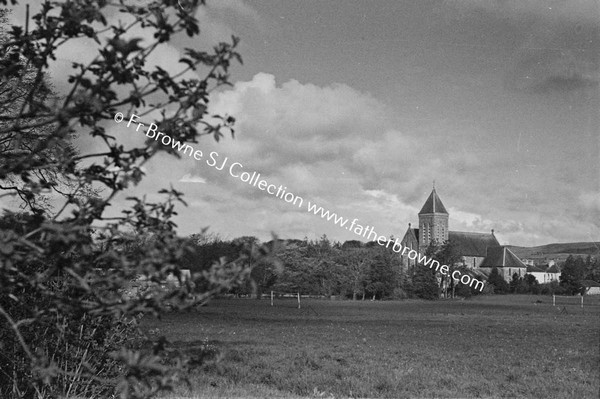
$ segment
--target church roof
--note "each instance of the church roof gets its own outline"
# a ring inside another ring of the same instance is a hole
[[[448,214],[443,204],[437,194],[434,188],[419,213],[419,215],[422,214],[441,213]]]
[[[417,228],[413,228],[409,229],[413,235],[417,242],[418,242],[419,238],[419,229]]]
[[[452,242],[455,246],[457,253],[463,256],[467,256],[486,257],[488,248],[500,246],[500,245],[495,236],[491,233],[462,232],[456,231],[448,231],[448,240]]]
[[[499,267],[524,268],[528,268],[515,254],[511,252],[509,248],[505,246],[499,246],[497,247],[492,247],[488,248],[486,257],[481,264],[480,267],[485,268]]]

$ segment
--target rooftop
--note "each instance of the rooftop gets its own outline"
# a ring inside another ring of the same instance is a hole
[[[423,214],[439,213],[448,214],[443,204],[437,194],[434,188],[422,208],[418,215]]]
[[[479,267],[486,267],[490,268],[495,267],[499,267],[503,268],[507,267],[514,268],[528,268],[508,247],[504,246],[500,246],[496,247],[489,247],[487,251],[487,255]]]

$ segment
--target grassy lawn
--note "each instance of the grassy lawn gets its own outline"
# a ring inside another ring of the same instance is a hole
[[[587,307],[584,312],[575,305],[565,307],[568,313],[561,313],[551,305],[552,297],[530,296],[494,296],[465,300],[432,302],[412,300],[393,302],[305,300],[299,310],[293,300],[280,300],[271,308],[269,301],[243,300],[218,300],[194,312],[170,314],[161,321],[147,320],[146,328],[156,329],[191,354],[207,342],[221,353],[219,363],[206,365],[193,379],[195,388],[191,393],[183,390],[173,397],[330,397],[461,397],[598,398],[600,386],[600,306]]]

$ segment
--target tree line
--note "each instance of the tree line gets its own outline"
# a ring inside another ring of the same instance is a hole
[[[348,299],[397,299],[412,298],[435,299],[442,297],[468,297],[481,293],[447,276],[443,276],[423,265],[407,266],[397,253],[376,243],[353,240],[343,242],[331,241],[324,234],[319,240],[297,239],[271,241],[264,243],[276,250],[277,263],[256,263],[246,284],[230,289],[229,293],[235,295],[252,295],[258,297],[271,291],[278,293],[291,293]],[[531,274],[521,276],[514,274],[508,283],[501,275],[496,267],[486,279],[485,293],[501,294],[574,295],[582,292],[582,281],[587,280],[600,281],[600,259],[589,256],[585,259],[571,256],[558,266],[562,271],[560,280],[542,284]],[[189,237],[195,250],[187,256],[182,266],[193,271],[209,267],[211,263],[223,258],[235,258],[239,249],[249,245],[260,245],[260,240],[255,237],[247,236],[225,241],[216,234],[209,235],[195,234]],[[434,242],[426,249],[425,254],[443,264],[454,265],[452,270],[458,270],[463,274],[473,275],[473,271],[460,266],[460,257],[449,240],[441,245]]]
[[[396,299],[413,298],[436,299],[442,296],[470,296],[479,292],[446,276],[447,280],[436,276],[435,270],[420,265],[409,267],[404,264],[400,256],[389,248],[373,242],[364,243],[356,240],[342,242],[332,241],[324,234],[319,240],[298,239],[269,241],[265,244],[271,248],[278,262],[274,263],[257,262],[254,266],[246,284],[230,289],[230,293],[236,295],[253,295],[260,298],[262,294],[272,291],[348,299]],[[235,258],[238,249],[245,245],[257,245],[261,242],[255,237],[241,237],[230,240],[223,240],[217,234],[207,237],[196,233],[188,238],[197,249],[187,257],[182,267],[195,271],[208,267],[211,263],[223,258]],[[427,248],[426,255],[434,258],[444,264],[453,264],[458,258],[451,243],[447,242],[442,245],[434,243]],[[456,267],[463,273],[469,273],[468,269]]]

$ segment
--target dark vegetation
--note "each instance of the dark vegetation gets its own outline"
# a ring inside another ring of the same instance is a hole
[[[233,117],[208,113],[209,93],[228,84],[230,66],[242,59],[236,51],[237,37],[208,49],[186,49],[175,74],[148,63],[148,57],[166,45],[174,35],[198,36],[201,32],[193,11],[204,5],[202,0],[187,0],[185,11],[177,0],[117,2],[78,0],[33,2],[30,19],[21,26],[8,26],[6,9],[0,9],[0,197],[4,210],[0,224],[0,398],[112,397],[143,398],[185,382],[185,372],[203,360],[187,357],[183,354],[166,356],[169,348],[167,340],[139,332],[138,323],[143,314],[159,315],[168,309],[193,306],[246,280],[254,262],[263,262],[268,251],[249,244],[237,252],[237,257],[211,264],[175,288],[166,290],[159,284],[170,276],[179,277],[182,258],[193,249],[188,240],[177,236],[172,218],[177,204],[183,205],[182,193],[169,189],[162,190],[156,203],[132,195],[122,213],[106,212],[117,196],[144,178],[143,164],[162,151],[178,158],[176,150],[148,140],[125,146],[110,132],[116,126],[113,118],[118,111],[128,116],[134,110],[146,127],[154,122],[162,132],[181,142],[193,142],[206,135],[217,140],[233,133]],[[57,94],[48,75],[57,50],[76,41],[98,50],[90,63],[74,62],[67,82],[53,82],[64,90]],[[132,280],[141,275],[153,284],[140,295],[124,296]],[[122,16],[128,20],[109,25],[106,15]],[[89,152],[81,152],[76,143],[81,138],[88,143]],[[133,33],[146,36],[144,47]],[[6,6],[10,1],[0,0],[0,6]]]
[[[276,256],[280,262],[276,265],[272,263],[260,262],[256,263],[246,284],[232,288],[228,293],[236,295],[252,295],[258,298],[273,291],[277,294],[295,294],[354,299],[400,299],[411,298],[438,299],[444,290],[450,297],[453,291],[457,296],[469,297],[480,292],[450,279],[438,281],[439,273],[427,267],[419,266],[408,269],[391,249],[373,242],[363,243],[359,241],[332,242],[324,235],[320,240],[280,240],[276,242],[278,249]],[[226,242],[215,235],[206,238],[193,235],[189,238],[195,250],[186,257],[181,266],[196,272],[207,267],[213,262],[222,258],[234,258],[238,256],[239,249],[248,244],[258,244],[259,240],[254,237],[241,237]],[[457,257],[450,242],[440,246],[433,244],[428,248],[427,255],[449,265]],[[271,241],[265,244],[271,247],[275,243]],[[464,274],[469,272],[465,269],[460,269]]]

